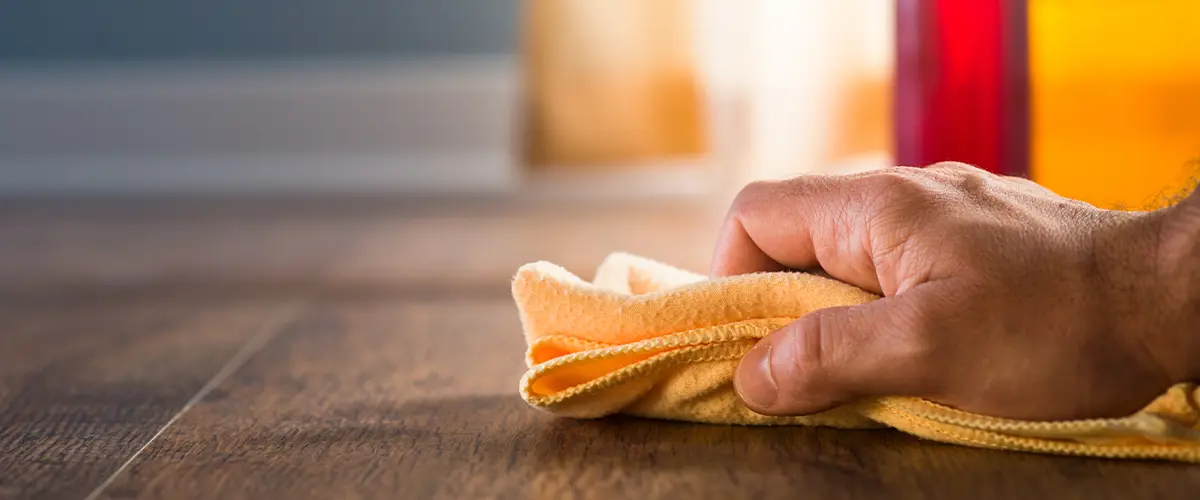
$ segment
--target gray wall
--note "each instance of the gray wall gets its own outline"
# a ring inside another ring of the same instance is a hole
[[[419,57],[506,54],[516,51],[519,0],[0,0],[0,64],[18,62],[227,60]]]

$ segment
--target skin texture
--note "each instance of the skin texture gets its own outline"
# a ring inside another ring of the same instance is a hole
[[[1060,197],[1028,180],[997,176],[961,163],[942,163],[923,169],[900,167],[847,176],[814,176],[748,185],[735,199],[720,235],[712,266],[713,276],[787,270],[822,270],[837,279],[886,296],[867,305],[824,309],[808,315],[763,339],[740,363],[734,385],[751,410],[770,415],[810,415],[866,396],[920,396],[970,412],[1011,418],[1045,420],[1123,416],[1137,411],[1173,384],[1197,378],[1193,360],[1200,351],[1200,245],[1200,194],[1156,213],[1108,211]]]

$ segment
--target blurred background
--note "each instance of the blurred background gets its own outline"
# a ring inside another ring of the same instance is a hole
[[[590,280],[605,255],[620,250],[704,273],[728,203],[751,180],[959,160],[999,173],[1029,177],[1062,194],[1106,207],[1134,209],[1160,205],[1189,186],[1200,167],[1200,0],[0,0],[0,497],[117,496],[214,497],[213,487],[237,492],[469,496],[473,490],[555,498],[595,486],[677,492],[730,491],[755,482],[766,488],[855,485],[837,494],[978,490],[995,476],[1014,484],[1077,486],[1076,477],[1114,476],[1086,487],[1119,493],[1148,485],[1171,492],[1170,470],[1036,462],[1025,456],[964,455],[893,438],[786,433],[644,425],[578,425],[547,420],[515,397],[525,346],[509,283],[519,265],[545,259]],[[699,476],[719,477],[718,489],[697,487]]]
[[[608,250],[624,249],[700,266],[725,203],[746,181],[958,159],[998,172],[1030,177],[1060,193],[1106,207],[1141,208],[1185,188],[1200,166],[1200,3],[1189,0],[1055,0],[956,2],[948,0],[438,0],[208,0],[41,0],[0,6],[0,198],[47,207],[78,206],[78,200],[155,199],[157,209],[196,199],[336,198],[321,205],[298,204],[315,213],[366,198],[419,207],[454,207],[460,226],[430,223],[423,235],[489,228],[505,233],[549,225],[536,219],[563,213],[558,207],[582,201],[633,213],[613,219],[592,247],[555,237],[503,260],[501,268],[534,257],[593,260]],[[665,213],[653,203],[675,203],[697,223],[625,231],[645,214]],[[665,238],[681,227],[695,227],[695,236]],[[588,225],[581,220],[559,217],[562,228]],[[131,242],[112,242],[115,260]],[[506,215],[514,227],[483,222]],[[20,230],[44,232],[23,217]],[[104,223],[122,224],[124,211]],[[202,237],[219,243],[232,236]]]
[[[1179,182],[1200,155],[1200,7],[1190,0],[976,2],[965,5],[944,0],[755,1],[701,0],[358,0],[344,5],[314,0],[112,1],[45,0],[7,3],[0,18],[0,192],[27,194],[76,192],[117,194],[270,192],[414,194],[543,191],[611,194],[702,195],[729,190],[750,179],[953,158],[1034,178],[1063,194],[1106,205],[1136,205]]]

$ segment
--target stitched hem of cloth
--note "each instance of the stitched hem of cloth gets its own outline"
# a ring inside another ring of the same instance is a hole
[[[899,430],[940,442],[967,445],[984,448],[1017,451],[1050,453],[1064,455],[1087,456],[1113,458],[1132,458],[1177,460],[1200,463],[1200,448],[1190,445],[1181,446],[1163,445],[1107,445],[1032,437],[1014,436],[945,423],[927,421],[902,409],[883,405],[879,406],[890,411],[868,412],[869,417]],[[951,427],[954,432],[949,432],[941,427]]]
[[[1107,419],[1090,419],[1059,421],[1025,421],[978,415],[947,407],[927,400],[914,398],[881,398],[879,404],[897,411],[902,411],[924,419],[954,425],[960,427],[1047,438],[1058,437],[1069,439],[1078,439],[1087,435],[1103,433],[1108,437],[1115,437],[1114,433],[1123,437],[1137,437],[1172,442],[1200,443],[1200,431],[1190,428],[1153,414],[1140,413],[1127,417]]]

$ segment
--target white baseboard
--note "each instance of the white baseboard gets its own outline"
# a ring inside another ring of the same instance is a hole
[[[8,67],[0,72],[0,193],[202,193],[390,193],[507,192],[516,188],[521,178],[515,154],[519,74],[515,60],[501,59],[373,63],[310,63],[190,65],[78,65],[54,67]]]

